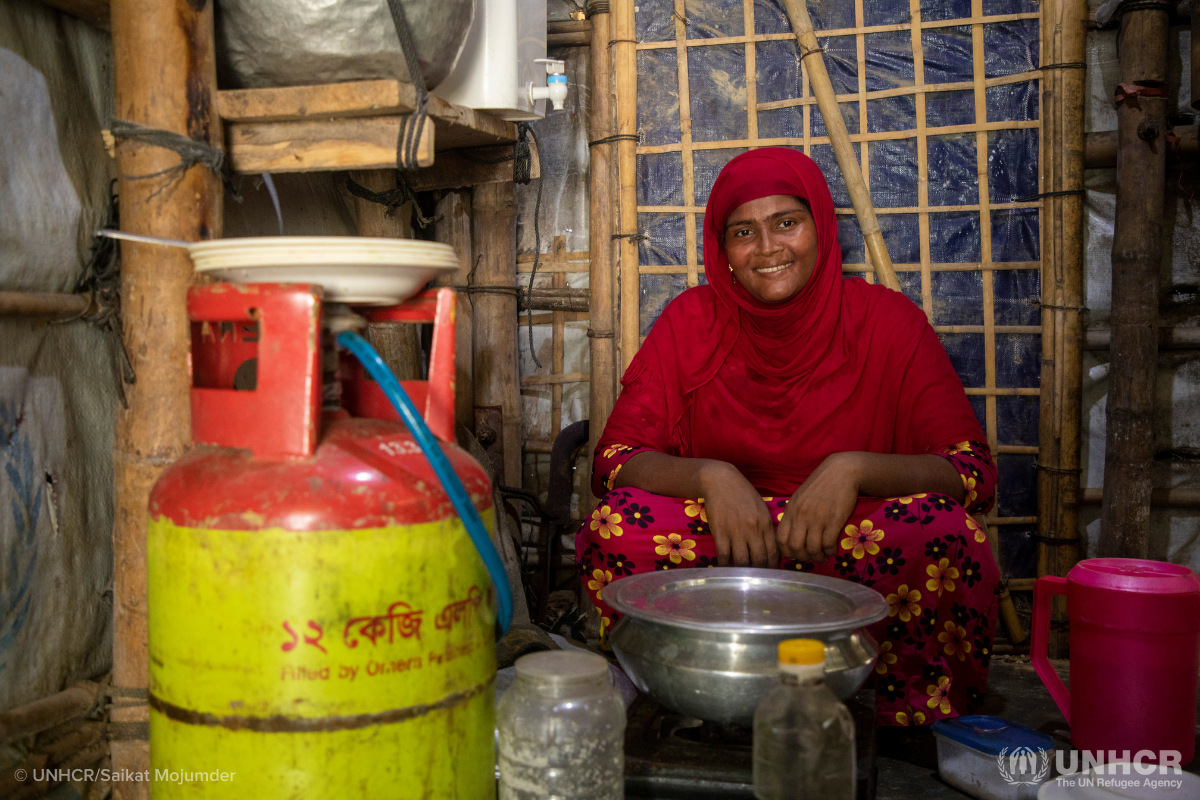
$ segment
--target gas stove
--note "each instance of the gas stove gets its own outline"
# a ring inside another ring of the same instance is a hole
[[[743,798],[753,800],[752,773],[752,730],[747,727],[712,723],[682,716],[665,708],[648,695],[641,694],[628,710],[625,745],[626,797],[659,800],[702,798]],[[875,765],[877,725],[874,690],[866,689],[845,702],[855,719],[857,763],[857,800],[875,800],[876,769]]]

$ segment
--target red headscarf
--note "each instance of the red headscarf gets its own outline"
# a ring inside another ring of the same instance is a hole
[[[704,253],[707,285],[687,290],[668,305],[622,379],[624,389],[601,439],[601,446],[617,443],[651,448],[683,456],[719,458],[736,463],[757,487],[778,493],[791,492],[830,453],[854,450],[888,453],[922,453],[963,440],[984,438],[957,376],[923,313],[901,294],[855,279],[844,280],[834,207],[825,178],[813,160],[789,148],[763,148],[738,155],[725,166],[714,185],[705,214]],[[723,244],[725,226],[731,213],[744,203],[775,194],[805,199],[811,208],[818,244],[817,264],[807,284],[795,296],[774,305],[758,301],[733,279]]]

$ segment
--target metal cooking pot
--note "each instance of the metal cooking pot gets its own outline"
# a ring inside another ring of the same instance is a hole
[[[751,724],[756,706],[778,682],[777,643],[790,638],[816,638],[826,643],[826,683],[843,700],[859,690],[876,662],[879,647],[864,627],[887,617],[888,605],[879,592],[849,581],[803,573],[769,569],[712,568],[656,571],[616,580],[603,590],[604,600],[624,616],[609,637],[622,667],[635,685],[674,711],[694,718],[723,723]]]

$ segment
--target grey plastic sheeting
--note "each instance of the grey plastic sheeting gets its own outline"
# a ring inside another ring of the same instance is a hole
[[[748,138],[745,46],[741,43],[688,48],[688,88],[693,142],[737,141]],[[872,198],[878,210],[918,206],[917,106],[913,95],[867,100],[867,132],[911,132],[909,137],[868,143],[867,153]],[[970,83],[974,77],[970,0],[936,0],[920,4],[922,22],[964,19],[964,24],[922,30],[925,84]],[[681,142],[676,49],[638,50],[638,127],[646,146]],[[993,130],[986,135],[989,202],[1006,203],[1038,193],[1038,129]],[[975,133],[928,136],[929,205],[958,206],[979,203]],[[855,35],[821,36],[822,31],[855,28],[855,4],[850,0],[827,0],[808,4],[836,93],[858,92],[857,45]],[[985,78],[1035,71],[1039,64],[1039,20],[1024,19],[983,25]],[[909,30],[864,34],[867,92],[914,85],[914,58]],[[983,325],[984,319],[982,274],[977,271],[932,272],[934,325]],[[934,211],[929,214],[930,256],[932,263],[969,263],[982,261],[980,214],[975,211]],[[756,91],[758,104],[802,97],[801,72],[797,46],[791,39],[755,43]],[[1040,325],[1040,271],[1035,269],[993,271],[995,325]],[[991,210],[991,260],[998,262],[1040,261],[1038,209]],[[996,386],[1003,388],[1035,388],[1040,382],[1040,335],[996,334]],[[637,172],[638,206],[684,205],[681,153],[641,154]],[[684,215],[673,213],[641,213],[638,228],[650,238],[639,245],[641,265],[686,265]],[[1036,515],[1036,479],[1033,454],[997,455],[1000,478],[998,513],[1004,517]],[[742,2],[687,2],[685,11],[689,39],[745,36]],[[989,122],[1038,120],[1039,84],[1033,80],[986,88],[986,117]],[[1038,444],[1038,398],[1025,396],[997,397],[998,441],[1005,446]],[[942,334],[942,341],[966,388],[985,386],[985,346],[983,333]],[[920,263],[920,235],[916,213],[879,213],[880,227],[894,263]],[[929,129],[976,122],[975,96],[970,89],[927,93],[925,116]],[[641,333],[645,336],[667,302],[686,288],[686,275],[641,275]],[[1034,575],[1033,525],[1002,527],[1001,558],[1005,573],[1021,577]],[[636,38],[645,42],[675,40],[673,0],[638,0]],[[725,163],[743,148],[693,150],[695,204],[705,204],[715,178]],[[802,108],[795,106],[757,112],[758,139],[804,137]],[[755,0],[753,34],[789,33],[791,29],[781,1]],[[872,0],[864,5],[866,27],[909,22],[908,0]],[[826,173],[836,206],[849,209],[851,202],[829,145],[813,145],[811,155]],[[839,216],[839,241],[847,264],[865,262],[863,239],[854,215]],[[1034,0],[984,0],[984,16],[1038,12]],[[900,272],[905,294],[921,304],[920,272]],[[850,130],[860,130],[859,105],[855,102],[840,104]],[[812,136],[826,135],[819,111],[812,106]],[[972,406],[984,424],[984,397],[971,396]],[[698,233],[696,260],[703,265],[702,238]]]

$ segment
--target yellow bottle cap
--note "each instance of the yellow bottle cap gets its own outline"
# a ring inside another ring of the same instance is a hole
[[[805,665],[813,665],[822,664],[825,659],[825,648],[824,643],[818,640],[806,639],[792,639],[781,642],[778,646],[778,660],[780,664]]]

